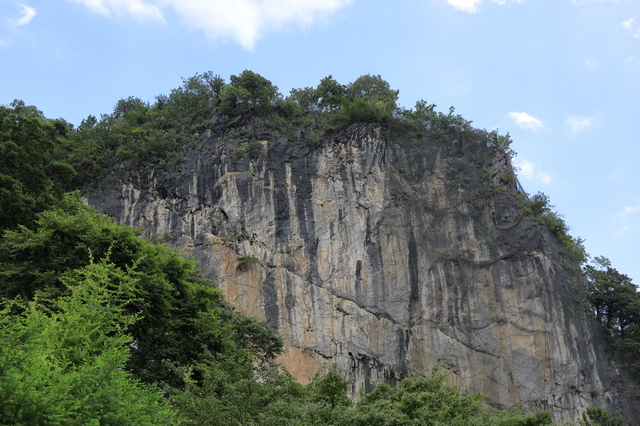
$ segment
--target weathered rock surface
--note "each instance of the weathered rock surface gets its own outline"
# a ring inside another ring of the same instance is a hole
[[[275,131],[255,128],[258,143],[238,145],[242,141],[215,137],[210,131],[200,137],[198,149],[189,150],[180,169],[160,176],[149,170],[105,178],[100,189],[88,195],[88,202],[123,224],[144,228],[145,237],[164,236],[193,256],[206,276],[215,280],[236,309],[264,320],[286,339],[286,353],[279,359],[300,380],[309,379],[324,363],[335,363],[350,377],[354,396],[382,381],[393,383],[410,372],[425,376],[437,362],[451,372],[451,382],[466,392],[483,392],[489,404],[502,408],[519,406],[554,410],[556,422],[576,422],[587,406],[602,405],[640,421],[640,413],[605,351],[603,341],[585,313],[585,293],[576,265],[551,233],[523,211],[507,156],[476,136],[452,132],[435,139],[391,136],[372,125],[359,125],[312,151],[300,138],[292,142]]]

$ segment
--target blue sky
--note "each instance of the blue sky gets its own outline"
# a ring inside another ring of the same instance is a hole
[[[379,74],[400,92],[400,104],[409,108],[422,98],[446,112],[451,105],[475,126],[512,134],[521,183],[529,193],[545,192],[571,228],[571,234],[586,239],[586,249],[592,256],[605,255],[616,268],[640,283],[640,193],[638,173],[640,122],[640,4],[639,0],[345,0],[0,0],[0,105],[18,98],[41,109],[48,118],[62,117],[77,125],[88,114],[110,113],[118,99],[134,95],[148,101],[181,85],[181,78],[209,70],[225,78],[249,69],[265,76],[287,94],[290,89],[315,85],[328,74],[345,84],[364,74]]]

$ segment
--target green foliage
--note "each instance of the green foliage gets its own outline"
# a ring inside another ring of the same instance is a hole
[[[255,72],[246,70],[238,75],[232,75],[228,84],[220,77],[208,71],[183,80],[183,84],[166,95],[158,95],[153,105],[135,97],[128,97],[117,102],[111,114],[104,114],[99,119],[90,115],[75,130],[67,126],[65,142],[59,150],[58,159],[68,162],[79,172],[72,184],[66,188],[78,188],[94,182],[110,170],[151,167],[159,171],[169,170],[182,160],[185,148],[196,148],[195,140],[201,131],[214,129],[221,138],[260,118],[262,124],[277,130],[290,139],[301,137],[307,139],[309,147],[318,148],[327,139],[355,123],[376,123],[385,127],[393,127],[412,134],[440,139],[457,132],[486,138],[488,145],[498,147],[513,155],[510,136],[471,128],[471,123],[455,112],[452,106],[447,113],[435,112],[436,105],[419,100],[413,109],[407,110],[397,106],[398,91],[391,89],[389,83],[379,76],[366,74],[346,86],[338,82],[330,75],[322,79],[317,86],[292,90],[287,98],[283,99],[276,86]],[[242,147],[234,148],[239,158],[246,152]],[[59,123],[61,131],[65,129],[64,123]]]
[[[384,80],[379,76],[363,75],[346,87],[346,91],[342,103],[339,119],[344,121],[343,125],[361,122],[371,122],[382,123],[390,119],[397,108],[396,102],[398,97],[399,91],[391,90],[389,83]]]
[[[98,179],[109,170],[121,168],[126,169],[133,167],[138,168],[151,165],[160,170],[169,169],[182,159],[181,149],[193,143],[193,136],[212,115],[219,104],[222,90],[225,86],[224,80],[210,71],[183,80],[183,86],[172,90],[169,95],[159,95],[152,106],[138,98],[128,97],[117,102],[112,113],[103,115],[99,120],[92,116],[87,117],[76,130],[68,135],[69,142],[65,147],[66,152],[65,157],[79,172],[73,184],[74,188],[81,187]]]
[[[276,366],[265,365],[255,369],[243,362],[237,363],[232,358],[225,361],[203,362],[189,369],[182,369],[185,387],[173,390],[170,399],[172,406],[176,407],[185,419],[185,424],[209,424],[222,426],[287,424],[278,423],[288,416],[281,411],[289,413],[291,404],[302,399],[306,393],[304,387],[297,383],[291,375]]]
[[[204,73],[195,75],[191,77],[182,79],[183,83],[181,87],[171,90],[169,96],[157,96],[154,108],[162,112],[160,120],[165,127],[184,126],[192,126],[202,122],[208,119],[212,113],[214,108],[219,104],[222,91],[225,86],[225,80],[209,71]]]
[[[135,280],[124,271],[106,261],[69,271],[61,277],[69,291],[68,295],[54,300],[37,298],[29,303],[6,302],[0,311],[0,424],[45,425],[147,425],[176,424],[174,412],[162,400],[162,392],[156,386],[139,383],[124,368],[128,354],[126,343],[131,343],[131,338],[123,331],[136,321],[137,317],[127,314],[125,305],[135,292]]]
[[[390,89],[389,83],[384,80],[379,76],[363,75],[353,82],[346,86],[339,83],[331,75],[322,79],[316,88],[293,89],[286,101],[298,106],[307,114],[315,114],[317,123],[324,132],[334,132],[339,131],[354,123],[371,122],[385,124],[391,119],[398,108],[396,104],[399,92]],[[311,146],[317,146],[322,137],[318,132],[312,130],[311,135],[316,135],[311,142]]]
[[[230,151],[234,154],[236,161],[242,158],[248,154],[253,157],[263,150],[262,144],[255,139],[251,141],[243,144],[235,148],[231,148]]]
[[[465,119],[459,114],[455,114],[455,108],[452,106],[447,114],[435,110],[436,104],[430,104],[423,100],[419,100],[411,110],[397,108],[394,112],[395,121],[393,122],[394,130],[400,134],[409,135],[417,137],[423,137],[427,136],[433,139],[442,140],[448,135],[457,134],[461,135],[464,134],[469,135],[475,138],[486,138],[488,145],[493,145],[489,137],[490,133],[485,130],[475,129],[471,127],[472,122]]]
[[[325,404],[332,409],[339,407],[349,407],[353,404],[347,396],[349,382],[344,379],[338,371],[336,365],[331,365],[327,370],[318,372],[310,383],[309,387],[311,392],[311,400],[318,403]]]
[[[447,377],[436,368],[430,378],[406,378],[394,388],[384,383],[379,385],[354,406],[346,396],[349,383],[340,374],[334,365],[318,373],[307,386],[294,385],[287,375],[268,376],[259,380],[260,385],[244,383],[240,388],[210,391],[200,395],[215,395],[205,403],[202,396],[194,395],[182,401],[197,401],[193,405],[201,414],[193,417],[195,423],[207,417],[218,424],[246,425],[365,426],[410,426],[417,425],[492,426],[542,426],[551,424],[552,416],[550,412],[540,411],[526,415],[517,410],[500,411],[482,408],[482,398],[480,394],[462,396],[458,388],[443,385]],[[219,387],[221,376],[216,374],[206,380],[211,383],[215,382]],[[237,402],[233,400],[234,394],[241,397]],[[257,405],[259,412],[252,411]],[[239,401],[247,401],[244,405]]]
[[[134,297],[126,305],[127,312],[140,314],[140,319],[127,328],[135,341],[127,365],[136,376],[148,382],[164,381],[175,384],[181,383],[168,365],[191,365],[207,353],[223,356],[236,356],[239,352],[250,363],[254,355],[269,358],[277,355],[282,346],[280,338],[263,323],[253,323],[251,327],[239,320],[214,285],[196,272],[193,261],[187,260],[176,250],[146,242],[137,237],[136,231],[113,223],[112,219],[82,204],[75,197],[67,197],[59,208],[41,213],[34,230],[23,228],[7,232],[0,242],[0,296],[9,299],[17,298],[33,299],[38,291],[52,300],[67,295],[69,291],[62,277],[69,271],[89,265],[93,259],[98,260],[108,258],[111,263],[125,271],[135,279]]]
[[[345,101],[347,97],[347,87],[339,83],[330,75],[321,80],[316,90],[316,100],[321,111],[334,111],[339,109]]]
[[[603,257],[596,257],[592,262],[583,267],[583,272],[589,293],[589,297],[595,318],[605,327],[611,337],[611,343],[623,364],[635,380],[640,384],[640,294],[637,290],[638,286],[632,283],[631,279],[613,268],[609,260]]]
[[[508,152],[510,151],[510,147],[513,141],[512,141],[509,132],[505,135],[500,135],[497,129],[493,129],[488,135],[489,145],[499,147]]]
[[[429,104],[424,100],[420,100],[416,102],[415,107],[411,110],[405,110],[401,111],[402,121],[405,126],[404,127],[403,131],[408,132],[416,132],[418,136],[422,136],[429,130],[431,130],[431,123],[437,120],[438,114],[435,110],[436,104]]]
[[[525,213],[531,214],[538,218],[542,219],[546,226],[558,239],[572,256],[581,264],[585,263],[588,257],[585,248],[583,244],[584,240],[572,237],[569,233],[569,229],[561,215],[553,210],[554,206],[550,204],[548,196],[540,192],[530,197],[524,208]]]
[[[384,103],[384,108],[391,114],[397,107],[396,102],[400,91],[390,89],[390,84],[379,76],[375,76],[368,74],[362,76],[357,79],[347,87],[347,97],[353,98],[358,97],[364,99],[368,99],[375,103],[376,102],[380,102]]]
[[[67,159],[79,172],[74,182],[74,187],[80,187],[100,177],[109,170],[121,168],[140,168],[150,163],[159,169],[173,167],[181,158],[180,149],[190,137],[179,132],[180,126],[170,127],[168,120],[173,109],[167,107],[161,108],[157,106],[151,107],[136,98],[129,98],[117,102],[112,115],[103,115],[99,121],[91,115],[82,122],[78,129],[69,135]]]
[[[591,264],[585,265],[584,271],[589,291],[591,295],[590,300],[592,304],[596,318],[608,329],[613,333],[622,337],[626,335],[629,327],[640,320],[640,296],[637,292],[637,286],[631,282],[629,277],[612,268],[609,260],[603,257],[596,257]]]
[[[58,146],[64,144],[63,138],[68,128],[63,120],[47,121],[35,107],[27,106],[21,101],[16,100],[9,106],[0,106],[0,233],[6,229],[14,228],[20,223],[31,227],[36,214],[51,206],[62,195],[64,188],[71,180],[76,172],[71,165],[56,158]]]
[[[240,75],[232,75],[230,78],[230,84],[223,88],[220,95],[221,101],[221,108],[223,112],[229,115],[238,115],[250,113],[263,114],[270,112],[272,107],[280,96],[278,89],[268,80],[258,74],[248,70],[244,70]]]
[[[306,111],[316,110],[319,106],[318,104],[319,96],[316,89],[309,87],[305,87],[307,88],[295,89],[295,88],[291,90],[289,95],[286,99],[286,101],[299,107],[301,110]]]
[[[239,256],[238,259],[237,269],[241,269],[251,264],[259,264],[260,262],[258,258],[252,255],[250,256]]]
[[[580,423],[584,426],[624,426],[624,420],[620,417],[616,417],[612,416],[609,412],[599,407],[591,407],[586,409],[586,411],[583,415],[583,422]]]
[[[353,123],[370,122],[382,122],[391,117],[386,108],[386,104],[381,101],[373,101],[359,97],[355,97],[345,102],[340,113],[339,117],[343,122],[343,127]]]
[[[482,394],[461,395],[458,388],[444,385],[447,376],[436,367],[429,378],[408,378],[399,383],[397,387],[393,388],[386,384],[380,384],[371,393],[364,395],[362,401],[356,405],[354,425],[366,426],[437,425],[506,425],[539,426],[551,424],[552,416],[550,412],[539,411],[527,416],[516,410],[508,411],[482,410]]]

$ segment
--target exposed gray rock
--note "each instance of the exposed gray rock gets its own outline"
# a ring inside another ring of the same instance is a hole
[[[199,149],[189,150],[180,169],[160,175],[148,170],[108,177],[86,200],[121,223],[143,228],[146,238],[167,233],[172,243],[192,256],[206,276],[215,280],[236,309],[266,321],[284,337],[287,351],[279,360],[300,380],[308,380],[324,363],[335,363],[351,379],[353,396],[381,381],[396,382],[409,372],[425,376],[437,362],[450,372],[450,381],[466,392],[483,392],[489,404],[502,408],[519,406],[552,410],[558,423],[578,421],[586,406],[602,405],[640,421],[640,413],[605,351],[597,328],[586,315],[585,290],[576,264],[549,231],[523,212],[508,156],[477,136],[453,130],[437,139],[390,136],[374,125],[357,125],[312,151],[302,139],[293,141],[257,125],[258,144],[217,138],[209,132],[199,139]],[[239,256],[253,256],[257,261],[238,266]]]

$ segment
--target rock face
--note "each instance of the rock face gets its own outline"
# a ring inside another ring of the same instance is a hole
[[[279,359],[302,382],[312,376],[325,363],[336,363],[352,382],[353,396],[383,380],[392,384],[409,374],[426,375],[437,362],[450,372],[450,382],[467,392],[483,392],[489,404],[502,408],[519,406],[552,410],[558,423],[577,422],[587,406],[599,405],[627,415],[640,424],[639,410],[604,350],[604,342],[586,313],[585,293],[577,265],[547,229],[524,211],[508,157],[476,135],[452,130],[437,137],[410,137],[387,132],[374,125],[355,125],[313,150],[299,137],[293,140],[254,122],[255,141],[219,137],[209,131],[199,137],[197,149],[190,149],[180,169],[159,175],[150,170],[110,176],[87,197],[88,203],[113,216],[119,223],[143,228],[146,238],[165,238],[194,257],[206,276],[215,280],[236,309],[264,320],[284,337],[287,352]]]

